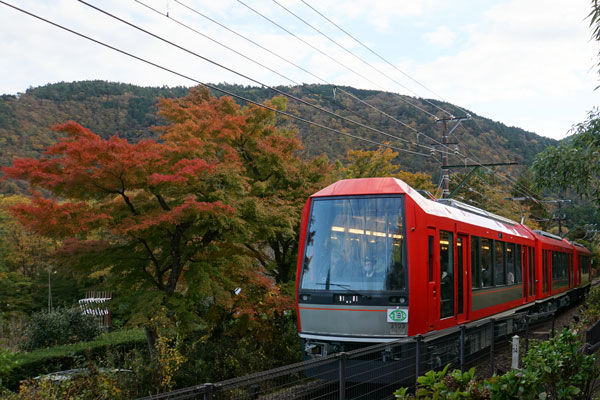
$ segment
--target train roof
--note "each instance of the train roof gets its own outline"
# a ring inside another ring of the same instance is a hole
[[[417,191],[401,180],[394,178],[384,177],[386,178],[364,178],[340,180],[330,185],[311,196],[312,197],[342,196],[359,195],[396,194],[408,194],[412,196],[413,193],[418,194]]]
[[[318,197],[364,195],[397,194],[406,194],[425,212],[433,216],[447,218],[503,233],[524,238],[534,239],[529,229],[514,221],[456,201],[448,201],[444,203],[427,199],[403,181],[395,178],[385,177],[387,178],[364,178],[343,180],[336,182],[311,196],[311,198]]]
[[[591,256],[592,254],[585,246],[579,243],[575,242],[571,242],[574,246],[576,251],[579,253],[580,253]]]
[[[544,231],[538,230],[533,230],[533,232],[536,237],[536,239],[545,244],[550,245],[558,246],[570,249],[572,251],[573,249],[573,245],[565,239],[557,235],[552,234]]]

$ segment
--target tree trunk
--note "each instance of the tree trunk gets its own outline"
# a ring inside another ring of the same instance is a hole
[[[155,326],[145,326],[145,331],[147,342],[149,353],[152,359],[153,357],[154,359],[156,342],[158,338],[158,334],[157,330]]]

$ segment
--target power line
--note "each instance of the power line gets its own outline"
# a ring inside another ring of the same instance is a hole
[[[312,6],[305,0],[301,0],[303,3],[323,18],[363,47],[396,70],[434,95],[447,103],[447,101],[442,96],[428,88],[426,86],[398,68],[393,64],[359,40],[356,37],[345,30],[329,18]],[[488,134],[484,132],[478,122],[473,117],[473,122],[482,134],[487,136]],[[481,163],[473,153],[467,148],[467,150],[473,158],[473,161]],[[463,109],[457,106],[454,106],[466,115],[470,114]],[[497,148],[495,143],[492,138],[491,142],[493,147],[500,153],[501,153]]]
[[[28,14],[32,16],[82,37],[144,62],[169,72],[180,76],[212,89],[229,95],[251,104],[266,108],[270,110],[300,121],[317,126],[323,129],[374,144],[400,151],[417,155],[428,157],[429,155],[408,150],[389,145],[355,135],[350,134],[301,118],[295,116],[272,108],[219,88],[206,84],[188,76],[181,74],[162,66],[121,50],[57,24],[2,1],[1,3]],[[260,85],[267,87],[287,97],[298,100],[302,103],[320,110],[349,122],[355,123],[363,127],[392,137],[397,138],[376,129],[340,116],[327,110],[315,106],[302,100],[278,90],[267,86],[257,81],[252,80]],[[81,2],[108,15],[164,41],[189,52],[190,51],[155,35],[129,23],[86,3],[82,1]],[[228,70],[248,79],[253,80],[244,75],[230,69],[203,57],[192,52],[196,56]],[[404,139],[400,139],[408,143],[412,143]]]
[[[342,88],[334,84],[293,62],[285,58],[244,35],[241,34],[201,12],[185,4],[179,0],[173,0],[190,11],[204,18],[243,39],[267,52],[272,55],[312,76],[320,81],[333,86],[338,90],[364,105],[374,109],[378,112],[411,130],[417,134],[417,142],[419,135],[422,135],[437,144],[444,146],[441,142],[403,122],[398,120],[381,110],[373,106]],[[410,105],[414,105],[412,103],[406,102]],[[418,143],[414,144],[421,147]],[[356,115],[351,109],[350,111]]]
[[[81,3],[106,15],[146,34],[188,53],[203,60],[262,86],[291,99],[334,117],[338,118],[346,122],[354,124],[371,131],[410,144],[415,144],[406,139],[401,138],[362,123],[340,115],[321,107],[310,103],[302,99],[259,81],[244,74],[208,58],[149,31],[119,17],[89,3],[83,0],[77,0]],[[425,154],[409,150],[403,149],[406,152],[421,155]]]
[[[314,122],[257,102],[231,92],[200,81],[196,79],[163,66],[103,42],[37,15],[1,0],[0,4],[3,4],[18,11],[80,37],[117,52],[162,70],[184,78],[215,91],[220,92],[243,101],[247,103],[255,105],[285,116],[323,129],[332,132],[356,139],[395,150],[429,157],[429,154],[418,153],[365,138],[345,132]]]
[[[170,16],[168,12],[164,15],[162,12],[139,0],[134,0],[134,1],[158,14],[163,16],[182,26],[211,41],[217,44],[255,64],[293,83],[300,86],[301,84],[288,77],[269,67],[257,61],[213,38],[176,19]]]
[[[301,0],[304,4],[363,47],[383,61],[408,78],[447,103],[447,101],[440,95],[430,89],[403,71],[398,68],[386,59],[374,51],[354,36],[345,30],[311,5],[304,0]],[[282,5],[275,0],[271,0],[313,29],[324,36],[332,42],[345,50],[370,66],[371,65],[360,58],[335,41]],[[489,133],[483,131],[482,127],[478,123],[475,118],[472,118],[474,123],[482,134],[489,138],[492,145],[500,155],[501,154],[493,139],[489,137]],[[518,183],[504,177],[488,168],[488,170],[511,183],[515,186],[520,186],[527,191],[529,190]],[[482,164],[467,146],[466,149],[470,153],[476,163]],[[454,106],[466,115],[470,115],[466,111],[458,106]],[[450,113],[434,105],[437,108],[451,115]],[[453,134],[456,139],[460,144],[460,140]],[[384,76],[389,77],[384,74]],[[428,101],[428,103],[433,104]]]
[[[281,4],[276,0],[272,0],[273,2],[293,16],[312,29],[329,40],[331,42],[363,63],[387,78],[401,87],[407,90],[414,95],[417,96],[419,95],[413,91],[387,74],[363,59],[347,48],[336,41],[308,22],[304,19],[299,16],[286,7]],[[451,117],[454,117],[451,113],[445,110],[426,99],[423,99],[424,101]],[[415,107],[436,119],[437,117],[431,113],[416,106]]]
[[[430,89],[420,82],[405,72],[401,70],[392,63],[382,56],[373,50],[368,46],[333,21],[307,2],[306,0],[301,0],[305,5],[348,36],[364,48],[393,68],[397,71],[437,97],[443,101],[449,103],[444,97]],[[472,118],[474,123],[478,128],[482,134],[485,134],[483,130],[476,120]],[[469,114],[465,110],[458,106],[454,105],[460,111],[467,115]],[[495,146],[495,145],[492,139],[492,145]]]
[[[417,80],[398,68],[393,64],[370,48],[358,39],[338,25],[304,0],[301,0],[303,3],[314,11],[341,31],[351,38],[360,45],[390,66],[399,72],[403,75],[411,80],[437,97],[448,103],[443,97],[430,89]]]
[[[303,85],[263,64],[244,54],[199,31],[188,25],[168,15],[164,14],[158,10],[138,0],[134,1],[158,14],[165,17],[203,37],[221,46],[250,61],[266,69],[291,82],[299,86],[303,86],[313,94],[318,95],[318,94],[308,87]],[[408,124],[405,123],[382,111],[343,89],[338,87],[334,87],[364,105],[374,109],[409,129],[419,134],[423,134]],[[419,147],[429,148],[430,147],[417,143],[411,142],[403,138],[390,134],[386,134],[395,139],[409,143]],[[359,117],[361,116],[352,110],[348,111]]]
[[[379,85],[368,78],[332,57],[328,54],[321,50],[284,27],[266,16],[242,1],[243,0],[237,0],[238,2],[246,7],[269,22],[278,27],[287,33],[319,53],[345,69],[383,90],[386,90]],[[436,116],[410,102],[404,98],[400,97],[401,100],[427,114],[436,119]]]
[[[375,51],[344,29],[304,0],[301,0],[304,4],[331,24],[344,33],[364,48],[409,79],[447,103],[449,102],[442,96],[430,89],[420,82],[397,67]],[[487,135],[483,130],[474,117],[473,119],[474,123],[482,134]],[[462,112],[468,115],[466,111],[460,107],[455,105],[456,108]],[[492,146],[498,150],[493,140],[491,140]],[[477,158],[471,153],[474,158],[474,161],[478,162]]]

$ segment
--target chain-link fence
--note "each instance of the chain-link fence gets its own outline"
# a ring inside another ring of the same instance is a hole
[[[335,400],[356,399],[392,399],[394,391],[401,387],[415,388],[417,377],[432,369],[440,369],[447,366],[464,370],[476,365],[478,375],[484,377],[509,370],[511,366],[510,340],[513,335],[520,333],[525,352],[532,338],[543,339],[553,335],[556,315],[553,311],[534,315],[517,313],[498,318],[490,318],[437,332],[380,344],[349,352],[335,354],[247,376],[216,383],[210,383],[144,398],[145,400],[156,399],[178,400],[183,399],[245,399],[312,399]],[[587,344],[588,349],[600,341],[600,325],[588,336],[596,342]]]

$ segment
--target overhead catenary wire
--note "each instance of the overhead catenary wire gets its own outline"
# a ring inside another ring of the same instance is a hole
[[[350,72],[356,75],[375,86],[376,86],[382,90],[386,90],[385,89],[367,77],[351,68],[345,64],[337,60],[330,55],[316,47],[307,41],[303,39],[286,28],[271,19],[250,6],[241,0],[236,0],[241,4],[271,23],[281,29],[319,53]],[[422,107],[419,107],[405,99],[400,96],[401,100],[427,114],[434,118],[438,118],[436,116],[423,109]]]
[[[23,9],[7,2],[0,0],[0,4],[2,4],[20,12],[61,29],[102,46],[139,61],[196,83],[212,90],[220,92],[243,101],[249,104],[255,105],[296,120],[332,132],[366,142],[395,150],[419,155],[429,157],[429,154],[417,153],[390,145],[365,138],[335,129],[297,116],[257,102],[231,92],[203,82],[191,77],[126,51],[79,32]]]
[[[399,72],[403,75],[434,95],[439,98],[448,103],[442,96],[433,91],[417,80],[405,72],[400,69],[392,63],[366,45],[361,41],[334,22],[304,0],[300,1],[310,8],[315,12],[333,25],[352,39],[364,48],[384,62]]]
[[[321,107],[313,105],[292,95],[290,95],[278,89],[271,87],[238,72],[213,61],[190,50],[176,44],[155,34],[135,25],[101,9],[90,4],[82,0],[78,0],[82,3],[105,14],[139,30],[167,43],[209,62],[254,82],[277,92],[278,93],[326,113],[348,122],[354,123],[362,127],[376,132],[402,141],[408,143],[415,144],[405,139],[399,138],[386,132],[381,131],[377,129],[353,120],[338,115]],[[402,149],[405,152],[424,156],[424,154]],[[244,4],[241,0],[237,1]]]
[[[482,179],[482,184],[486,186],[490,190],[503,194],[505,193],[493,186],[491,183],[484,179]],[[484,167],[487,169],[501,180],[506,182],[508,179],[501,174],[495,172],[488,167]],[[529,194],[521,190],[517,186],[512,188],[518,192],[518,193],[527,197],[531,197]],[[470,190],[468,191],[474,192],[478,194],[483,197],[487,197],[479,192],[473,189],[469,184],[464,185]],[[543,204],[541,201],[537,203],[547,212],[548,212],[547,208]],[[502,207],[508,211],[510,211],[507,207]]]
[[[513,187],[519,193],[527,196],[531,196],[536,197],[538,195],[518,182],[507,177],[501,174],[500,174],[488,167],[483,166],[482,162],[477,159],[477,158],[469,148],[463,145],[471,156],[474,163],[479,165],[482,167],[486,168],[487,171],[492,173],[497,176],[501,179],[513,185]],[[460,144],[460,139],[456,136],[454,132],[451,132],[452,136],[456,139],[458,144]],[[496,147],[496,151],[500,152],[499,151]],[[460,127],[464,129],[463,125]],[[466,161],[469,158],[465,158]]]
[[[335,62],[343,66],[345,66],[343,64],[339,63],[339,62],[320,50],[291,32],[279,24],[264,15],[251,7],[242,1],[238,0],[238,2],[246,7],[255,13],[262,17],[268,21],[286,32],[304,43],[315,50],[331,59]],[[344,90],[345,93],[350,95],[352,96],[363,104],[370,106],[369,104],[359,99],[345,91]],[[217,22],[200,13],[195,10],[193,10],[193,11],[214,22],[217,23]],[[474,156],[472,157],[474,157],[473,161],[481,165],[482,163]],[[189,9],[192,9],[179,1],[175,0],[177,2],[185,7]],[[376,108],[371,106],[373,108],[389,117],[389,115]],[[398,120],[395,120],[398,122],[408,127],[408,125]],[[467,157],[459,153],[460,157]],[[362,77],[365,78],[362,75],[357,73],[357,75]],[[405,139],[401,139],[404,141],[411,143]],[[354,71],[346,67],[348,69],[352,72],[354,72]],[[478,124],[475,124],[479,127],[480,131],[481,129]],[[220,26],[224,26],[222,24],[218,23]],[[225,28],[231,31],[233,31],[228,28]],[[311,104],[309,103],[304,103],[309,105]],[[263,86],[267,87],[267,86],[263,84]],[[426,135],[425,135],[423,136],[430,137]],[[238,35],[239,36],[240,35],[236,33],[236,35]],[[492,171],[495,175],[496,173]],[[463,111],[465,110],[460,109]],[[446,147],[448,146],[443,145]],[[278,89],[273,89],[276,90]],[[408,103],[411,104],[413,103]]]
[[[77,0],[81,3],[118,21],[181,50],[223,69],[259,85],[291,99],[346,122],[351,123],[366,129],[401,141],[410,144],[414,144],[406,139],[397,137],[393,135],[370,126],[340,115],[316,105],[310,103],[305,100],[259,81],[231,68],[199,54],[162,37],[139,26],[123,19],[111,13],[89,3],[83,0]],[[421,153],[405,149],[401,149],[405,152],[425,156],[430,156],[427,154]]]
[[[405,72],[401,70],[392,63],[366,45],[360,40],[337,24],[321,12],[311,5],[305,0],[300,1],[349,37],[364,48],[400,73],[445,102],[449,102],[442,96],[430,89],[420,82]],[[515,181],[503,176],[488,168],[488,171],[490,171],[501,178],[513,184],[513,186],[520,186],[522,189],[516,188],[521,193],[523,193],[523,189],[529,195],[535,194]],[[501,154],[496,145],[493,139],[489,137],[489,133],[485,132],[474,117],[471,119],[482,134],[489,138],[492,145],[500,155]],[[482,163],[467,147],[467,151],[471,154],[473,161],[483,167]],[[321,33],[321,32],[297,16],[286,9],[286,10],[306,24]],[[460,107],[455,105],[457,109],[467,115],[470,114]],[[336,44],[339,44],[328,37],[329,36],[322,34]],[[272,0],[281,7],[285,9],[285,7],[281,6],[276,0]],[[453,136],[460,142],[455,135]],[[463,156],[466,161],[467,157]],[[462,125],[461,128],[466,129]]]
[[[285,75],[282,74],[246,55],[201,32],[190,26],[154,8],[139,0],[134,0],[134,1],[158,14],[167,18],[176,23],[213,42],[258,65],[299,86],[304,86]],[[399,120],[379,109],[373,106],[349,92],[328,82],[323,81],[334,86],[334,89],[337,89],[364,105],[373,109],[388,117],[412,131],[423,135],[433,141],[437,142],[436,140],[415,129],[415,128],[404,122]],[[396,135],[388,134],[389,137],[411,144],[415,146],[429,149],[429,146],[424,145],[417,143],[411,142]],[[318,94],[311,89],[306,87],[312,94]],[[349,111],[358,116],[358,114],[351,110]]]
[[[388,79],[418,97],[418,94],[381,70],[365,60],[329,36],[283,5],[276,0],[271,0],[276,4],[283,9],[309,27],[343,50]],[[433,107],[441,111],[451,117],[455,117],[451,113],[445,110],[426,99],[423,98],[424,101]],[[438,117],[419,107],[415,106],[415,107],[436,119]]]
[[[113,47],[92,39],[81,34],[75,32],[66,28],[66,29],[81,36],[111,48],[124,54],[132,56],[140,60],[173,73],[217,91],[222,92],[249,103],[265,107],[263,105],[232,93],[204,83],[189,77],[167,69],[149,61],[125,52]],[[321,124],[318,124],[295,116],[288,113],[281,112],[270,107],[271,110],[287,116],[294,119],[317,126],[324,129],[338,133],[374,144],[381,145],[400,151],[427,157],[427,154],[419,153],[404,149],[384,144],[376,141],[363,138],[356,135],[352,135],[338,130],[332,129]],[[3,1],[1,3],[12,7],[20,11],[24,11],[13,6]],[[30,13],[27,13],[37,18],[41,18]],[[51,23],[64,29],[65,28],[53,23]],[[256,83],[266,86],[259,82]],[[41,19],[47,22],[51,22],[43,19]]]
[[[310,4],[305,0],[300,1],[320,16],[345,34],[368,51],[384,62],[403,75],[417,84],[443,101],[447,103],[449,102],[445,98],[432,90],[402,70],[365,44],[360,40],[337,24],[333,20],[329,18]],[[472,118],[474,123],[482,134],[487,135],[474,117]],[[466,111],[460,107],[455,105],[458,110],[468,115]],[[472,155],[474,157],[473,161],[477,163],[482,164],[476,157]],[[494,141],[491,139],[492,146],[496,148]]]
[[[186,4],[179,0],[173,0],[178,4],[192,12],[223,28],[224,29],[237,36],[258,47],[281,60],[299,69],[320,81],[326,84],[334,86],[334,88],[347,95],[364,105],[374,109],[381,114],[394,120],[417,134],[417,142],[419,135],[422,135],[440,146],[448,147],[434,138],[395,118],[368,103],[340,87],[332,83],[299,65],[264,46],[252,39],[228,27],[220,22],[209,16]]]

